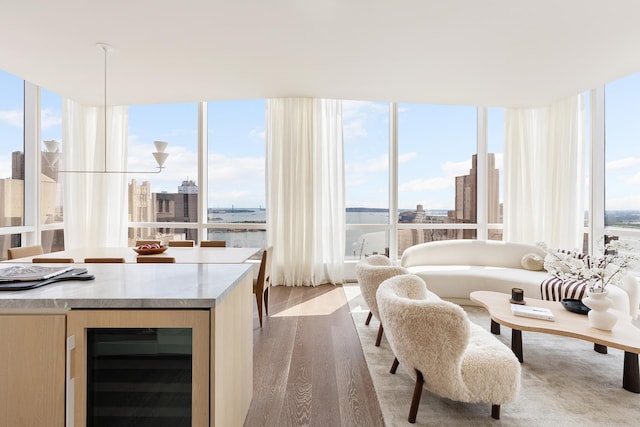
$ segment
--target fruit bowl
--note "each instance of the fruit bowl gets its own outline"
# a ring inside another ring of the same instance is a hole
[[[140,245],[142,246],[134,247],[133,250],[140,255],[148,255],[159,254],[165,252],[168,248],[168,246],[152,245]]]

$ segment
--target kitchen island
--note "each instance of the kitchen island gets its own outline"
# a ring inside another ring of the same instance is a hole
[[[193,426],[213,426],[242,425],[251,402],[253,382],[253,329],[252,264],[73,264],[74,268],[83,267],[96,277],[90,281],[64,281],[25,291],[0,292],[0,416],[0,425],[84,426],[92,411],[91,380],[93,374],[88,371],[91,333],[102,330],[151,331],[161,339],[153,344],[158,348],[186,348],[161,341],[174,339],[173,331],[188,331],[190,385],[187,401],[192,411],[185,415]],[[148,410],[152,416],[174,416],[178,410],[172,411],[169,404],[162,410]],[[117,410],[101,408],[96,414]],[[170,388],[174,385],[170,382],[158,387]]]

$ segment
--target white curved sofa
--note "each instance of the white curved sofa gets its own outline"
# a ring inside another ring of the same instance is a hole
[[[493,241],[465,240],[446,240],[419,244],[405,249],[401,259],[401,265],[420,277],[426,282],[428,289],[444,299],[461,304],[470,304],[469,295],[471,291],[482,290],[501,292],[510,294],[513,287],[523,288],[525,300],[529,297],[541,299],[541,283],[550,276],[546,270],[536,271],[523,268],[521,261],[524,255],[534,253],[544,258],[545,252],[539,247],[534,245]],[[613,300],[615,308],[636,318],[640,302],[640,286],[634,276],[627,274],[618,286],[609,286],[609,296]]]

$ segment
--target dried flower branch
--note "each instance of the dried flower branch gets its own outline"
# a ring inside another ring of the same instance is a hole
[[[547,254],[544,260],[544,268],[552,275],[565,280],[587,280],[591,291],[604,291],[609,283],[618,283],[626,272],[638,258],[629,246],[617,240],[609,240],[606,244],[603,239],[599,239],[598,245],[603,255],[597,258],[574,251],[551,250],[544,242],[537,243]]]

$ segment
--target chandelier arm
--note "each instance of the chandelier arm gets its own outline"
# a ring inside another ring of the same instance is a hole
[[[107,165],[107,156],[108,152],[107,147],[107,108],[108,104],[107,95],[107,55],[110,50],[112,50],[111,46],[104,43],[97,43],[96,46],[104,52],[104,70],[103,91],[104,109],[103,113],[104,117],[104,134],[103,149],[104,153],[103,162],[103,170],[57,170],[58,173],[67,173],[90,174],[99,173],[110,174],[154,174],[161,173],[165,167],[162,165],[168,156],[164,150],[166,149],[167,143],[162,141],[155,141],[157,152],[152,153],[156,159],[157,164],[158,162],[157,170],[151,171],[120,171],[108,170]],[[50,167],[53,167],[53,163],[57,162],[57,157],[52,163]]]

